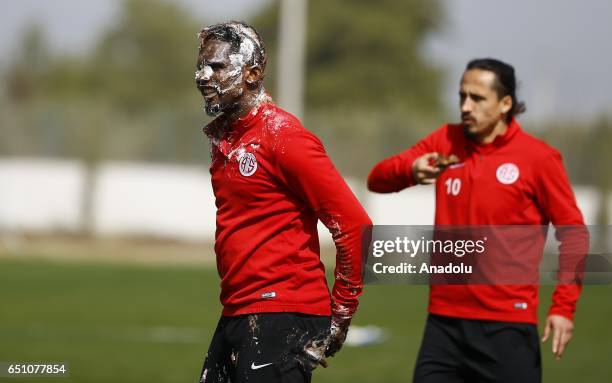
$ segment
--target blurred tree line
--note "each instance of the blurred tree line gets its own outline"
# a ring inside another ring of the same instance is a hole
[[[118,20],[101,37],[93,49],[78,56],[58,55],[49,48],[44,31],[34,24],[22,37],[19,51],[3,72],[5,87],[2,103],[0,155],[33,155],[81,158],[93,165],[103,159],[161,161],[199,164],[208,162],[209,150],[200,130],[209,120],[202,111],[202,101],[193,83],[197,44],[196,34],[202,26],[188,11],[173,3],[161,0],[124,0]],[[440,116],[439,88],[442,74],[423,59],[421,46],[426,36],[440,25],[442,14],[439,2],[428,0],[393,1],[383,0],[376,4],[361,0],[309,0],[308,21],[305,125],[322,137],[331,155],[345,173],[364,176],[375,161],[405,146],[428,130]],[[270,57],[266,86],[275,97],[278,2],[272,3],[251,21],[264,37]]]
[[[49,48],[44,31],[34,24],[23,36],[18,52],[2,71],[4,82],[0,96],[0,155],[24,155],[80,158],[93,168],[102,159],[153,161],[198,164],[208,164],[210,149],[200,130],[209,120],[202,111],[202,101],[193,81],[197,46],[196,34],[202,26],[186,9],[165,0],[125,0],[118,19],[100,38],[92,50],[77,56],[58,55]],[[380,0],[375,3],[364,0],[308,0],[304,125],[321,137],[329,153],[343,173],[363,177],[377,161],[409,146],[447,119],[440,100],[443,73],[424,58],[423,47],[424,40],[444,24],[445,18],[440,0]],[[612,122],[607,118],[596,122],[552,124],[536,133],[561,150],[573,182],[597,185],[601,190],[612,189],[612,173],[607,170],[612,153],[606,146],[612,142]],[[274,98],[277,65],[279,3],[274,1],[249,21],[264,35],[270,57],[266,85]]]
[[[331,157],[343,171],[353,175],[365,176],[375,162],[403,148],[423,135],[440,121],[442,110],[440,95],[442,72],[426,61],[423,46],[426,38],[444,24],[443,8],[440,1],[420,0],[399,1],[393,0],[380,0],[374,3],[366,0],[308,0],[306,48],[305,107],[304,124],[323,140]],[[279,8],[276,2],[269,10],[256,18],[254,23],[267,43],[270,59],[268,88],[274,93],[278,39],[277,31]]]
[[[93,163],[106,158],[117,159],[192,162],[207,158],[208,154],[198,129],[202,121],[198,99],[193,83],[196,50],[195,36],[199,26],[187,12],[173,5],[160,1],[130,0],[124,2],[120,17],[112,27],[104,33],[92,51],[76,57],[56,55],[50,50],[43,31],[35,24],[24,34],[19,52],[4,72],[6,87],[2,127],[4,139],[0,144],[1,154],[24,154],[81,158]]]

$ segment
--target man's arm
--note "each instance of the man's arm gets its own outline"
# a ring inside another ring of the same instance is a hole
[[[305,130],[300,130],[289,134],[284,138],[278,160],[279,172],[287,186],[308,205],[331,232],[337,251],[334,275],[335,280],[332,291],[332,325],[331,332],[332,338],[327,340],[325,347],[326,356],[332,356],[342,345],[352,317],[357,308],[358,298],[361,294],[363,285],[362,276],[362,234],[371,224],[371,220],[327,155],[321,142],[311,133]]]
[[[433,164],[438,157],[438,153],[435,152],[434,136],[435,132],[424,139],[420,141],[408,150],[379,162],[371,171],[368,178],[368,189],[373,192],[384,193],[398,192],[408,187],[418,184],[430,184],[435,182],[435,178],[441,173],[441,169]]]
[[[589,246],[589,234],[587,229],[584,225],[583,217],[578,207],[565,170],[560,153],[555,150],[542,161],[542,168],[539,174],[539,181],[536,196],[544,212],[555,227],[555,236],[560,243],[559,248],[559,263],[558,282],[552,297],[552,304],[545,325],[542,341],[546,341],[552,332],[553,337],[552,350],[558,360],[561,356],[572,337],[574,325],[573,318],[577,303],[582,287],[581,283],[582,271]]]

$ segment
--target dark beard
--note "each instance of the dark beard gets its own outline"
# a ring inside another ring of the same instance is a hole
[[[465,136],[467,136],[469,138],[474,138],[475,136],[476,135],[469,131],[469,127],[464,124],[463,125],[463,129]]]
[[[218,103],[212,104],[205,103],[205,110],[208,116],[216,118],[203,129],[204,133],[210,138],[221,139],[229,132],[235,119],[234,114],[238,112],[240,105],[237,101],[231,104],[227,104],[222,108],[221,104]]]
[[[214,104],[210,104],[206,103],[204,108],[207,115],[211,117],[216,117],[222,112],[221,107],[220,105],[216,103]]]

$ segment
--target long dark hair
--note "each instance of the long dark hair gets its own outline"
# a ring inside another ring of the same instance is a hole
[[[512,107],[507,116],[507,123],[514,117],[525,112],[526,110],[526,106],[524,102],[518,100],[516,95],[517,85],[514,68],[510,65],[496,59],[490,58],[484,58],[480,59],[474,59],[467,64],[466,70],[484,70],[492,72],[496,75],[496,79],[494,87],[499,99],[509,95],[512,100]]]

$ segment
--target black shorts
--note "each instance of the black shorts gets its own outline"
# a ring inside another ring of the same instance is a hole
[[[439,316],[430,314],[427,321],[423,338],[413,377],[414,383],[507,382],[535,383],[541,381],[541,362],[539,340],[537,327],[532,324],[462,319]]]
[[[330,317],[308,315],[296,313],[261,313],[232,317],[221,317],[211,342],[200,377],[200,383],[235,383],[248,382],[253,383],[264,382],[268,383],[279,382],[303,383],[311,381],[311,371],[301,365],[296,357],[302,352],[303,348],[312,338],[328,335],[330,327]]]

